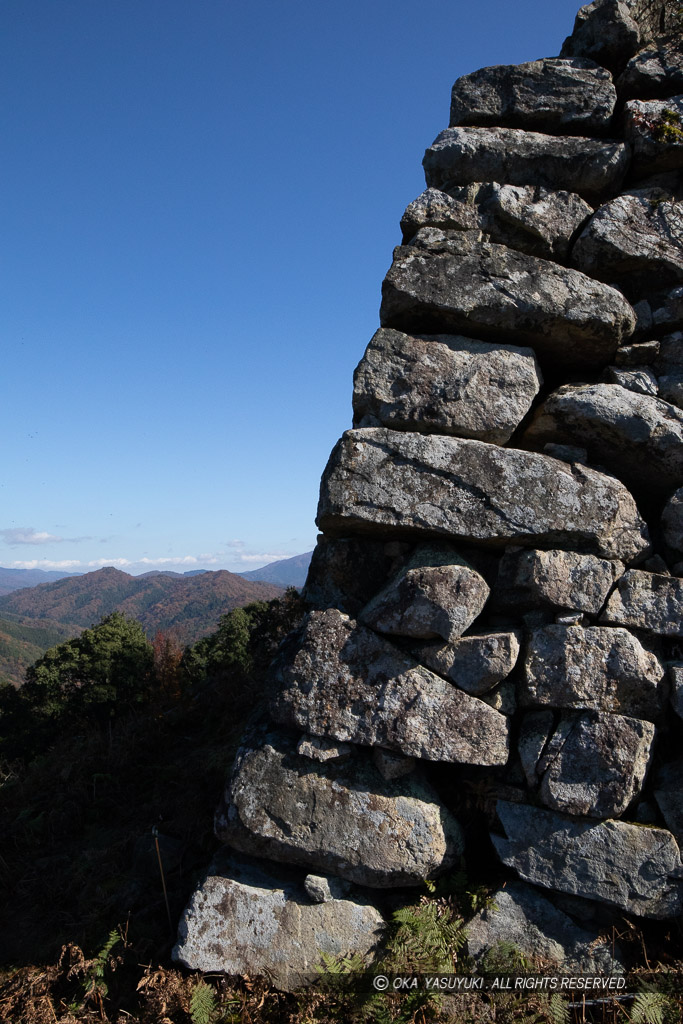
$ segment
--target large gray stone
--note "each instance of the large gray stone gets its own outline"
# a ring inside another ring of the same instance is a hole
[[[594,615],[600,612],[615,581],[624,570],[622,563],[589,555],[581,555],[575,552],[558,550],[528,550],[512,547],[507,549],[500,563],[498,577],[493,592],[493,600],[498,607],[514,610],[543,605],[561,609],[571,609]]]
[[[667,544],[676,551],[683,553],[683,488],[679,488],[667,501],[662,512],[662,530]]]
[[[518,634],[511,631],[502,631],[464,637],[453,643],[425,645],[415,650],[415,656],[423,664],[467,692],[476,695],[484,694],[506,678],[512,671],[518,658],[520,647]]]
[[[246,854],[303,866],[342,877],[358,884],[381,888],[415,885],[452,865],[462,851],[463,841],[460,827],[418,772],[387,782],[373,766],[371,752],[358,750],[352,759],[318,765],[296,755],[296,739],[277,730],[255,729],[240,750],[216,816],[216,835],[230,846]]]
[[[683,906],[683,889],[681,860],[678,847],[672,835],[664,830],[612,820],[600,822],[590,819],[579,819],[521,804],[499,801],[496,810],[507,837],[492,835],[493,843],[503,863],[513,868],[523,880],[554,890],[602,902],[638,916],[660,919],[677,916]]]
[[[642,189],[617,197],[599,208],[579,237],[572,251],[571,265],[589,275],[610,283],[617,283],[629,290],[629,294],[637,295],[652,285],[659,287],[667,283],[674,284],[683,281],[683,202],[673,200],[663,189]]]
[[[637,628],[657,635],[683,637],[683,579],[675,577],[630,569],[619,581],[609,600],[601,618],[602,622],[622,626]]]
[[[276,660],[274,670],[279,689],[270,704],[271,715],[278,723],[337,740],[386,748],[428,760],[493,766],[507,763],[509,747],[509,720],[481,701],[456,688],[377,635],[332,608],[325,612],[312,612],[302,630],[288,638]]]
[[[542,382],[532,349],[482,342],[459,336],[443,335],[415,337],[393,330],[381,329],[376,332],[355,372],[353,402],[355,426],[384,425],[393,429],[446,434],[505,444],[529,410]]]
[[[502,184],[540,186],[577,193],[588,200],[617,190],[629,165],[629,149],[623,142],[591,139],[575,136],[554,136],[513,128],[454,127],[443,130],[425,153],[423,164],[427,185],[447,191],[450,187],[475,182],[497,181]]]
[[[548,442],[579,444],[587,448],[592,461],[600,464],[633,486],[644,486],[655,491],[668,490],[683,483],[683,410],[653,396],[639,394],[614,384],[565,385],[549,396],[539,409],[524,436],[524,441],[537,448]]]
[[[683,168],[683,95],[677,95],[665,100],[631,100],[626,103],[623,116],[625,136],[632,146],[633,154],[633,172],[640,175],[660,173]]]
[[[180,920],[178,941],[173,951],[173,959],[189,969],[233,975],[265,976],[279,990],[292,991],[315,980],[322,953],[333,955],[368,954],[380,940],[385,923],[379,911],[370,904],[353,897],[331,898],[321,902],[312,902],[297,872],[280,867],[258,865],[240,858],[219,855],[204,880],[194,893]]]
[[[525,662],[526,673],[522,690],[527,703],[558,708],[595,710],[650,719],[656,717],[660,708],[659,686],[665,675],[657,657],[644,649],[638,640],[624,628],[588,627],[551,625],[532,631]]]
[[[393,263],[382,285],[381,325],[412,333],[460,332],[495,341],[530,345],[541,359],[547,357],[553,365],[578,366],[599,366],[611,361],[617,346],[631,334],[635,323],[633,311],[621,293],[576,271],[520,253],[504,246],[474,240],[471,232],[449,232],[427,228],[419,230],[411,245],[396,248]]]
[[[575,548],[611,558],[629,560],[649,549],[647,530],[628,491],[616,479],[578,464],[569,465],[547,456],[490,445],[477,441],[369,428],[347,432],[334,449],[322,478],[317,525],[332,533],[357,532],[438,536],[503,545],[512,541],[530,546],[546,545]]]
[[[632,15],[631,4],[622,0],[597,0],[582,7],[577,14],[572,34],[565,41],[561,50],[561,57],[582,58],[591,60],[613,71],[619,71],[631,56],[636,52],[641,41],[641,33],[638,23]]]
[[[480,231],[488,236],[488,240],[508,246],[530,255],[559,262],[567,262],[571,243],[581,225],[592,215],[593,209],[576,194],[565,191],[553,191],[540,186],[508,185],[493,182],[453,187],[446,193],[434,188],[428,188],[408,206],[401,221],[404,243],[408,244],[421,227],[435,227],[443,229]]]
[[[644,99],[665,98],[683,92],[683,52],[673,39],[664,39],[651,44],[633,56],[617,80],[617,88],[620,98],[625,99],[637,98]]]
[[[570,814],[602,818],[621,816],[641,790],[650,763],[655,730],[653,723],[635,718],[598,712],[585,712],[576,716],[563,716],[538,766],[541,783],[539,795],[542,802],[552,809]]]
[[[486,67],[458,79],[453,86],[451,100],[450,126],[498,126],[546,131],[552,134],[590,134],[607,130],[616,104],[616,92],[609,72],[589,61],[547,58],[517,65],[501,65]]]
[[[539,958],[564,968],[565,972],[618,974],[625,970],[619,959],[620,953],[594,933],[579,927],[537,890],[521,882],[512,881],[492,894],[490,907],[479,912],[467,925],[468,953],[478,962],[489,949],[500,943],[512,943],[527,956]]]
[[[425,564],[414,566],[414,560],[361,610],[358,617],[362,623],[383,634],[421,639],[439,638],[453,642],[465,632],[482,611],[490,593],[484,578],[462,559],[453,554],[448,564],[431,564],[427,555]]]

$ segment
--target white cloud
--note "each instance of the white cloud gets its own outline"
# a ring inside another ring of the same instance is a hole
[[[10,528],[0,530],[0,535],[4,539],[5,543],[11,546],[26,544],[36,545],[62,542],[63,538],[44,531],[38,531],[31,527],[26,527],[22,528]]]
[[[14,561],[10,567],[20,569],[66,570],[77,569],[81,567],[82,563],[77,560],[69,560],[55,561],[43,559],[37,559],[28,561]]]

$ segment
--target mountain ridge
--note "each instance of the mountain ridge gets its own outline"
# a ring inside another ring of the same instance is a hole
[[[157,630],[172,631],[181,644],[192,643],[214,630],[220,617],[234,608],[259,600],[270,600],[281,595],[284,589],[274,584],[250,581],[226,570],[210,571],[187,577],[178,577],[161,574],[134,576],[113,567],[106,567],[92,572],[17,590],[0,598],[0,616],[29,626],[48,622],[73,627],[73,635],[91,626],[113,611],[119,611],[140,621],[148,636],[152,637]]]

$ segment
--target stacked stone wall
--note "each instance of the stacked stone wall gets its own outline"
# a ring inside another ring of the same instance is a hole
[[[600,937],[621,914],[666,921],[683,909],[683,761],[683,370],[683,64],[679,3],[650,0],[597,0],[581,10],[559,57],[474,71],[453,85],[450,123],[424,155],[427,190],[407,207],[400,224],[403,236],[383,285],[380,323],[354,375],[353,424],[334,449],[322,479],[317,521],[321,531],[304,592],[310,609],[303,627],[286,640],[273,667],[269,708],[245,738],[217,814],[216,830],[232,852],[214,868],[184,914],[175,956],[193,968],[268,974],[285,989],[303,980],[321,953],[368,952],[378,940],[388,893],[416,886],[468,858],[488,857],[505,886],[470,925],[470,954],[476,958],[502,938],[575,969],[619,970],[621,953]],[[476,814],[471,793],[486,794]]]

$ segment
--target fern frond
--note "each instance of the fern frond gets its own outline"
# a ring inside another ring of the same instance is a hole
[[[665,1016],[671,1005],[670,1000],[662,993],[651,991],[644,991],[637,994],[634,1001],[630,1018],[631,1024],[665,1024]]]
[[[549,1004],[549,1015],[553,1024],[569,1024],[570,1020],[570,1012],[567,1003],[561,994],[555,992],[550,995]]]
[[[215,995],[213,989],[205,981],[199,981],[195,987],[190,1002],[190,1016],[193,1024],[211,1024],[217,1007]]]

